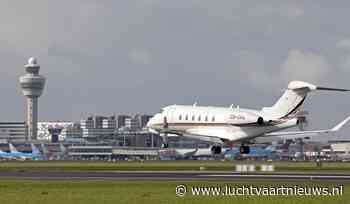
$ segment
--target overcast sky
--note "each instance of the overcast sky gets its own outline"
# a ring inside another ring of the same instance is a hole
[[[350,50],[349,1],[313,1],[288,1],[180,0],[63,0],[57,1],[37,0],[33,1],[13,0],[0,0],[0,55],[1,63],[0,84],[1,98],[0,121],[20,121],[25,119],[25,99],[21,93],[17,78],[25,72],[23,66],[31,55],[37,57],[41,67],[41,74],[47,77],[47,85],[40,101],[39,120],[79,120],[89,114],[148,113],[155,113],[163,106],[171,104],[191,104],[196,101],[201,105],[224,105],[237,104],[243,107],[259,108],[272,105],[283,92],[290,80],[305,80],[318,85],[345,88],[350,88]],[[308,99],[304,108],[310,112],[310,126],[314,128],[328,127],[350,115],[350,93],[314,93]]]

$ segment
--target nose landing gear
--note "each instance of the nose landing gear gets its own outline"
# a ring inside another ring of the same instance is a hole
[[[164,149],[169,148],[169,144],[167,143],[163,143],[162,146],[162,148],[166,148]]]
[[[163,143],[162,147],[164,148],[168,148],[169,147],[168,140],[168,134],[169,133],[165,132],[163,138]],[[167,117],[164,117],[163,120],[163,127],[164,129],[168,129],[169,125],[167,121]]]

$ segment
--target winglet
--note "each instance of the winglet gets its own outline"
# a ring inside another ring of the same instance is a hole
[[[350,120],[350,116],[348,117],[344,120],[331,129],[332,133],[333,132],[340,130],[342,127],[343,126]]]

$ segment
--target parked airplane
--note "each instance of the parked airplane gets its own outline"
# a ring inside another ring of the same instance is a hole
[[[167,158],[186,159],[192,158],[196,158],[211,157],[212,155],[212,146],[211,146],[207,148],[172,148],[160,149],[159,152],[160,157]]]
[[[161,112],[153,116],[149,121],[147,125],[150,131],[164,134],[164,147],[168,147],[167,140],[167,134],[174,134],[198,139],[215,143],[216,144],[212,149],[215,154],[220,154],[222,151],[221,145],[224,143],[241,143],[240,149],[240,153],[245,154],[249,153],[250,149],[248,145],[256,138],[263,137],[292,135],[307,136],[338,131],[342,126],[350,120],[350,116],[331,129],[308,131],[278,132],[285,129],[297,126],[302,126],[302,122],[306,116],[300,116],[301,107],[308,93],[314,91],[320,90],[331,91],[348,91],[350,90],[322,87],[300,81],[291,81],[287,89],[277,102],[272,107],[265,107],[260,110],[245,109],[237,107],[211,107],[192,105],[194,106],[174,105],[164,107]]]
[[[337,160],[339,160],[345,162],[349,162],[350,160],[350,154],[349,153],[346,153],[342,154],[338,154],[337,156]]]
[[[9,156],[14,159],[31,160],[39,160],[43,158],[41,153],[40,152],[33,143],[32,145],[31,143],[32,153],[26,153],[17,151],[17,150],[10,142],[9,145],[10,153],[8,153],[8,157]]]
[[[8,152],[3,152],[5,151],[0,150],[0,159],[6,159],[4,160],[12,159],[14,158],[10,156]]]
[[[167,148],[165,149],[160,149],[158,152],[159,155],[162,160],[165,159],[165,160],[172,159],[188,159],[192,157],[198,150],[198,148],[190,148],[192,149],[186,148]]]
[[[240,154],[240,152],[239,148],[233,148],[226,151],[225,152],[225,156],[224,154],[225,159],[231,160],[238,159],[263,159],[261,158],[269,159],[273,159],[275,155],[276,150],[275,147],[269,146],[265,148],[261,147],[251,147],[249,154]]]

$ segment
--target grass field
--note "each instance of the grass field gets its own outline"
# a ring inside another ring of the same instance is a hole
[[[311,162],[275,162],[271,163],[267,162],[247,162],[207,161],[156,161],[134,162],[119,162],[115,163],[101,162],[58,162],[36,161],[29,161],[27,162],[0,162],[0,171],[196,171],[203,167],[208,171],[231,171],[235,169],[235,165],[240,164],[255,164],[257,167],[262,164],[271,164],[275,165],[275,170],[281,172],[310,172],[308,173],[317,172],[321,172],[333,174],[334,173],[350,173],[350,163],[333,162],[323,163],[321,168],[317,167],[315,163]]]
[[[175,188],[180,182],[134,182],[100,181],[12,181],[4,180],[0,182],[0,203],[19,204],[37,204],[41,203],[60,204],[94,204],[98,203],[109,204],[121,204],[125,203],[129,204],[182,203],[189,203],[194,204],[199,203],[218,204],[222,203],[267,204],[284,203],[291,204],[295,203],[299,204],[342,203],[347,203],[350,199],[350,184],[344,186],[345,192],[340,196],[327,197],[321,196],[288,196],[286,197],[272,196],[197,196],[187,195],[183,197],[177,197],[175,194]],[[282,185],[281,183],[225,183],[203,182],[186,182],[186,186],[222,186],[226,184],[239,186],[251,184],[257,186],[275,186]],[[306,183],[297,185],[310,186],[334,186],[334,184]],[[283,185],[289,186],[295,185],[295,183],[283,183]]]
[[[285,197],[277,196],[195,196],[191,195],[190,188],[196,186],[222,186],[226,185],[233,186],[273,186],[277,187],[282,185],[290,187],[296,185],[305,187],[308,186],[326,186],[333,187],[342,183],[318,183],[314,182],[292,183],[273,181],[239,181],[239,183],[231,182],[227,183],[210,181],[196,182],[153,181],[80,181],[58,180],[53,181],[15,180],[10,180],[0,180],[0,203],[19,204],[36,204],[40,203],[65,204],[88,204],[92,203],[115,204],[120,204],[124,203],[131,204],[135,203],[139,204],[170,203],[206,203],[211,204],[230,203],[261,204],[288,203],[306,204],[313,203],[347,203],[350,199],[350,183],[344,183],[344,192],[342,196],[289,196]],[[0,171],[39,171],[43,172],[50,171],[173,171],[177,170],[182,171],[197,171],[201,167],[205,167],[206,170],[213,171],[233,170],[235,164],[245,164],[249,163],[257,165],[266,164],[261,162],[235,162],[209,161],[179,161],[161,162],[157,161],[141,162],[121,162],[117,163],[95,162],[39,162],[0,162]],[[322,168],[318,168],[314,163],[304,162],[274,162],[277,171],[299,173],[303,172],[314,173],[322,172],[327,174],[344,173],[350,173],[350,163],[324,163]],[[187,186],[187,196],[178,198],[175,194],[175,189],[178,184],[183,184]]]

